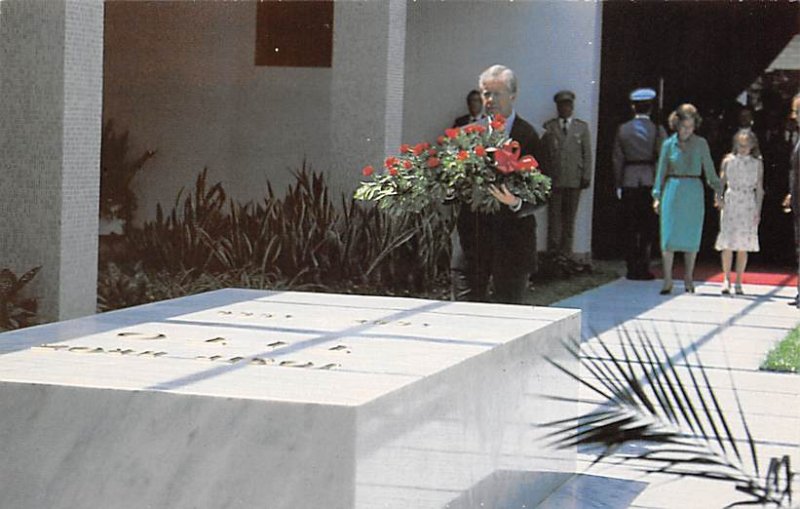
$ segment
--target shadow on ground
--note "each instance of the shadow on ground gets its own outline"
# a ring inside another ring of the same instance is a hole
[[[627,509],[634,500],[647,486],[646,482],[618,479],[593,475],[534,471],[517,471],[499,470],[482,480],[451,502],[445,505],[443,509],[477,509],[482,508],[505,509]]]

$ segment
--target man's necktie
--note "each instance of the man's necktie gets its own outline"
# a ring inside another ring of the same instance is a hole
[[[567,133],[567,121],[566,119],[562,119],[562,132],[565,136]]]

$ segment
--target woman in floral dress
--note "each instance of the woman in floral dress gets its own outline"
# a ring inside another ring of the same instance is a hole
[[[728,295],[731,291],[730,275],[734,251],[736,251],[736,272],[735,293],[740,295],[744,293],[742,287],[742,278],[747,264],[748,252],[759,252],[758,229],[764,193],[763,188],[763,163],[758,154],[757,141],[752,131],[743,130],[734,135],[732,152],[723,159],[721,166],[721,181],[725,190],[723,200],[720,204],[720,230],[714,247],[721,252],[721,261],[724,278],[722,293]]]

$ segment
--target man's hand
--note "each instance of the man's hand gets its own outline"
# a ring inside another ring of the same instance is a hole
[[[652,208],[653,206],[653,211],[658,215],[660,211],[660,202],[658,199],[654,199],[653,201]]]
[[[782,203],[782,208],[783,208],[785,212],[787,212],[791,211],[791,194],[787,194],[784,199]]]
[[[499,189],[496,185],[489,185],[488,189],[494,198],[513,209],[518,209],[521,205],[522,200],[518,197],[509,191],[506,185],[502,184]]]
[[[623,192],[622,188],[618,188],[615,188],[615,194],[617,199],[620,200],[622,199],[622,192]]]

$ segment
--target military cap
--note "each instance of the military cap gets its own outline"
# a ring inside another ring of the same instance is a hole
[[[564,101],[570,101],[574,103],[575,95],[572,91],[566,90],[562,90],[555,94],[553,99],[556,103]]]
[[[632,91],[629,97],[632,102],[640,102],[653,100],[657,95],[654,89],[648,88],[639,88]]]

